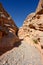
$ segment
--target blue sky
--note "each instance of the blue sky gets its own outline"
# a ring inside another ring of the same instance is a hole
[[[22,25],[24,21],[27,16],[28,15],[32,12],[34,12],[35,11],[38,4],[39,0],[0,0],[0,1],[3,5],[3,6],[8,13],[12,16],[12,18],[15,22],[18,27],[22,26]]]

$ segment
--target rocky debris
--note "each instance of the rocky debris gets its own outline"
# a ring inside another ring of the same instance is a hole
[[[0,55],[10,49],[14,47],[14,43],[15,44],[18,42],[20,42],[20,40],[18,36],[17,37],[18,28],[14,22],[11,17],[4,9],[1,3],[0,4]]]

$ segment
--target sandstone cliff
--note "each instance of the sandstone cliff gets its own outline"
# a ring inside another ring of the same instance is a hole
[[[38,43],[42,45],[43,47],[43,7],[42,9],[40,8],[40,11],[38,8],[36,10],[38,9],[39,11],[38,10],[36,14],[36,12],[34,12],[27,16],[26,20],[24,22],[23,26],[19,29],[18,34],[20,39],[26,39],[28,37],[29,40],[27,41],[30,41],[32,43],[32,42],[38,44]],[[43,0],[40,0],[39,4],[40,2],[43,6],[42,1]],[[38,5],[39,8],[41,5]],[[31,39],[32,40],[30,40],[30,39]]]
[[[42,60],[43,63],[43,0],[40,0],[38,6],[36,10],[36,12],[34,12],[27,16],[27,17],[24,22],[23,26],[21,27],[20,28],[18,32],[18,35],[20,39],[24,39],[25,41],[26,42],[30,44],[36,46],[34,47],[38,47],[36,48],[41,52]]]
[[[10,15],[6,12],[1,3],[0,4],[0,54],[1,54],[6,51],[12,48],[13,48],[14,44],[16,44],[19,40],[18,35],[17,37],[18,28],[12,19]]]

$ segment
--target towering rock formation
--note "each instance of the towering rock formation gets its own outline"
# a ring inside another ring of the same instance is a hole
[[[31,43],[29,44],[35,45],[35,47],[36,47],[40,50],[42,57],[42,61],[43,63],[43,0],[40,0],[38,6],[36,10],[36,12],[34,12],[27,16],[26,20],[24,22],[23,26],[19,29],[18,34],[18,35],[20,39],[24,39],[27,43]],[[42,64],[42,65],[43,65],[43,64]]]
[[[15,44],[19,41],[19,38],[17,36],[18,27],[16,25],[9,14],[6,12],[1,3],[0,4],[0,54],[3,54],[1,53],[7,51],[7,50],[12,48],[14,45]]]
[[[37,13],[32,13],[29,16],[27,16],[26,20],[24,22],[23,26],[19,29],[18,35],[19,35],[19,38],[25,39],[26,38],[26,40],[28,40],[30,43],[36,43],[36,44],[38,43],[41,44],[43,46],[43,0],[40,0],[38,7],[36,10],[37,10]],[[40,7],[40,9],[38,9]],[[28,39],[27,39],[28,36]],[[41,6],[41,7],[40,6]]]
[[[4,25],[9,27],[9,26],[15,30],[15,34],[18,30],[18,28],[14,22],[11,17],[4,9],[1,3],[0,4],[0,25]],[[7,24],[8,24],[8,25],[7,26]]]

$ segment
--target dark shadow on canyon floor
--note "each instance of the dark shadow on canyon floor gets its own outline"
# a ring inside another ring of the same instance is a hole
[[[7,47],[9,48],[5,47],[7,48],[0,48],[0,56],[9,51],[16,47],[19,47],[21,45],[21,41],[23,40],[18,41],[20,42],[14,43],[15,44],[11,47]]]

